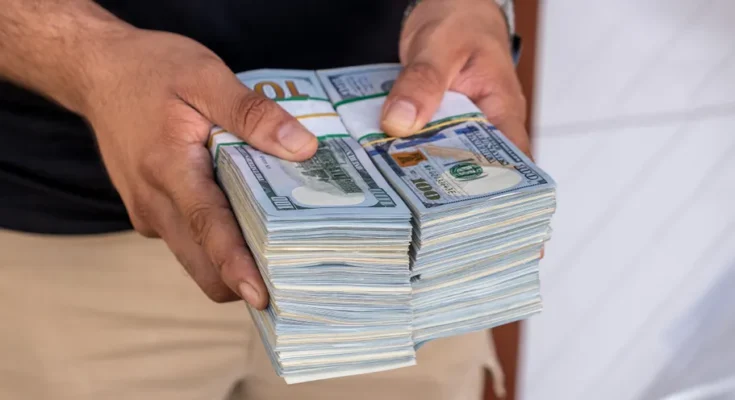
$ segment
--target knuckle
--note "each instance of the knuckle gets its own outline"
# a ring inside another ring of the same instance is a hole
[[[416,84],[417,89],[426,89],[443,88],[446,86],[445,79],[437,68],[432,64],[425,62],[416,62],[418,63],[413,63],[407,66],[404,73],[405,79],[410,82]]]
[[[145,181],[150,182],[156,181],[164,167],[165,159],[161,152],[150,150],[141,155],[138,165],[138,173]]]
[[[154,238],[159,237],[158,233],[151,222],[151,214],[149,206],[147,202],[138,198],[131,201],[128,207],[128,212],[131,223],[135,231],[145,237],[150,238]]]
[[[274,118],[277,114],[276,105],[270,100],[254,92],[252,92],[238,98],[234,103],[232,107],[231,113],[233,121],[239,121],[242,123],[241,136],[246,140],[254,136],[261,126]]]
[[[485,54],[490,58],[494,60],[498,60],[502,57],[503,60],[509,61],[512,66],[512,60],[506,40],[499,40],[489,31],[488,34],[482,36],[482,40],[476,43],[478,50]]]
[[[187,267],[185,266],[190,275],[205,295],[212,301],[218,303],[227,303],[239,299],[239,298],[224,282],[219,279],[209,279],[198,276],[191,266]]]
[[[201,287],[202,290],[209,299],[214,302],[221,304],[230,302],[241,299],[231,290],[223,285],[214,285],[216,286]]]
[[[521,93],[511,95],[501,94],[498,102],[498,116],[505,119],[515,119],[524,121],[526,114],[526,102],[525,98]]]
[[[525,97],[520,91],[515,93],[511,94],[504,90],[500,87],[496,86],[489,96],[488,106],[485,110],[487,116],[492,119],[499,121],[504,121],[513,119],[523,121],[525,121],[527,112],[527,105]]]
[[[515,112],[512,106],[508,102],[501,98],[496,104],[494,108],[496,115],[495,114],[496,119],[505,121],[511,118]]]
[[[237,271],[244,265],[238,257],[237,253],[231,250],[227,251],[223,251],[218,254],[213,255],[212,259],[212,263],[215,269],[223,279],[225,282],[232,281],[237,281],[237,277],[241,271]]]
[[[200,77],[205,80],[209,80],[218,76],[223,73],[226,68],[222,60],[214,54],[210,53],[204,53],[198,57],[198,58],[195,62]]]
[[[181,70],[175,77],[178,81],[178,88],[185,91],[190,90],[197,90],[201,89],[203,85],[207,85],[223,73],[223,69],[227,69],[221,59],[214,54],[207,52],[203,52],[196,56],[186,68]]]
[[[239,298],[221,279],[211,268],[210,263],[200,264],[193,262],[191,258],[187,256],[184,251],[173,251],[177,259],[186,272],[206,296],[211,300],[217,303],[223,303],[232,301]]]
[[[214,218],[212,218],[212,206],[204,203],[197,202],[190,205],[184,212],[184,214],[189,222],[189,226],[192,238],[197,245],[203,246],[210,234],[214,224]]]
[[[230,266],[233,264],[225,257],[220,257],[217,255],[212,259],[212,263],[214,267],[215,271],[216,271],[224,278],[226,278],[230,272]]]
[[[494,76],[490,78],[494,84],[497,94],[507,102],[510,107],[520,110],[525,108],[527,103],[520,84],[516,75],[514,74],[509,74],[507,75]]]
[[[497,123],[501,123],[509,118],[511,113],[511,108],[508,103],[502,98],[498,96],[489,97],[489,101],[484,109],[486,116]]]
[[[131,217],[131,221],[134,229],[137,233],[144,237],[149,238],[159,238],[160,236],[155,229],[154,229],[149,225],[141,220],[133,217]]]

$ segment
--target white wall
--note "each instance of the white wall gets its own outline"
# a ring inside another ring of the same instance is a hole
[[[524,400],[551,399],[620,400],[649,398],[667,391],[663,371],[676,361],[688,328],[705,329],[696,317],[703,311],[694,305],[716,295],[712,288],[719,278],[735,268],[735,0],[546,0],[543,4],[535,149],[537,160],[556,180],[558,185],[558,211],[553,222],[554,234],[541,265],[545,311],[525,325],[521,394]],[[709,300],[708,308],[735,319],[735,305]],[[735,353],[735,338],[722,350]]]

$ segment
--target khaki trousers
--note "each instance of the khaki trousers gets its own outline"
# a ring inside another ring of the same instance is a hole
[[[413,399],[430,400],[481,399],[486,368],[497,370],[495,354],[486,331],[432,342],[418,350],[418,366],[384,372],[288,386],[275,374],[243,303],[215,304],[203,295],[160,240],[146,239],[132,233],[69,237],[30,235],[0,230],[0,400],[70,399],[79,400],[153,399],[157,400],[300,399],[308,400]]]

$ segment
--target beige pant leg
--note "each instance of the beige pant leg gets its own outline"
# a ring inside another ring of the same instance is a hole
[[[125,399],[144,400],[218,400],[225,399],[232,385],[243,376],[247,349],[255,339],[245,307],[242,303],[219,305],[208,300],[185,273],[162,241],[145,239],[133,233],[79,237],[58,237],[19,234],[0,230],[0,399],[107,400]]]
[[[477,400],[482,396],[485,369],[497,362],[486,332],[431,342],[418,351],[418,366],[380,373],[289,386],[276,376],[242,302],[220,305],[210,302],[189,278],[161,241],[144,239],[133,233],[83,237],[50,237],[0,231],[0,399],[109,400],[125,399],[146,400],[190,399],[223,400],[232,386],[244,377],[237,400],[302,399],[368,399]]]
[[[412,400],[479,400],[483,398],[486,368],[492,370],[497,384],[496,393],[502,394],[502,372],[497,369],[497,358],[488,333],[484,331],[430,342],[417,351],[417,365],[389,371],[292,385],[286,385],[283,380],[276,375],[270,365],[267,354],[261,345],[254,345],[249,354],[250,359],[248,372],[241,390],[241,399],[274,400]]]

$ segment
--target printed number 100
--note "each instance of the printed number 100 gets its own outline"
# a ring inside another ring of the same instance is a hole
[[[422,178],[412,179],[411,181],[417,189],[421,191],[426,198],[430,200],[439,200],[441,197],[432,187],[426,180]]]

